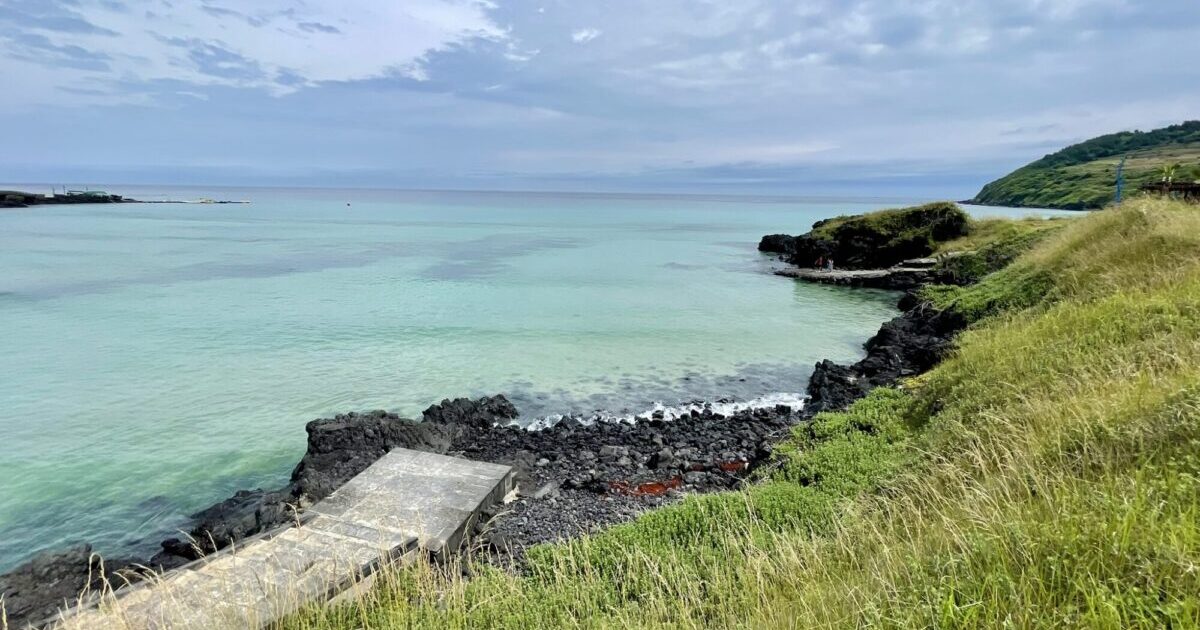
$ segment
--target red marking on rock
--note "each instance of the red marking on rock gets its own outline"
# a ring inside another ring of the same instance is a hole
[[[741,460],[724,462],[718,463],[718,467],[723,471],[731,473],[745,470],[749,467],[749,463]]]
[[[609,489],[614,492],[634,496],[662,496],[672,489],[679,488],[682,484],[682,479],[679,475],[666,480],[647,482],[632,486],[629,482],[623,481],[609,482]]]

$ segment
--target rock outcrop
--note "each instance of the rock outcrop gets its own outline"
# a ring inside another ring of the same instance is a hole
[[[878,333],[865,343],[866,357],[847,367],[826,360],[817,364],[810,378],[808,393],[810,397],[806,410],[810,413],[844,408],[876,387],[889,385],[902,378],[922,373],[936,365],[952,347],[954,335],[967,326],[966,320],[955,312],[938,310],[928,303],[915,300],[910,292],[901,302],[901,306],[908,308],[903,314],[883,324]]]
[[[19,191],[0,191],[0,208],[18,208],[36,205],[81,204],[106,203],[136,203],[138,201],[121,196],[98,191],[85,191],[62,194],[46,195],[30,193]]]
[[[810,232],[800,236],[770,235],[763,238],[759,245],[760,251],[780,254],[789,263],[804,268],[815,267],[818,260],[833,260],[837,268],[856,270],[889,268],[907,259],[929,256],[941,242],[967,234],[969,218],[957,205],[949,202],[938,202],[915,207],[880,211],[863,215],[838,217],[814,223]]]
[[[65,550],[40,554],[14,570],[0,576],[0,593],[9,627],[18,628],[26,621],[36,621],[49,618],[62,608],[73,604],[83,591],[101,592],[107,583],[117,587],[126,582],[117,570],[131,563],[127,560],[110,559],[107,563],[93,553],[90,545],[82,544]]]
[[[796,237],[785,234],[776,234],[763,236],[758,246],[758,251],[767,253],[784,254],[790,254]]]
[[[305,455],[293,472],[289,489],[290,495],[305,503],[318,502],[394,448],[400,447],[442,453],[450,448],[454,436],[452,426],[444,423],[417,423],[383,411],[377,411],[367,414],[355,414],[339,415],[331,419],[314,420],[306,425],[308,444]],[[484,405],[493,404],[489,398]]]

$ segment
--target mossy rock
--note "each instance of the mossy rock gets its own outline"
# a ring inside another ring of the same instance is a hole
[[[788,261],[798,266],[812,266],[820,259],[832,259],[838,268],[853,269],[886,268],[911,258],[928,256],[935,251],[939,243],[966,235],[969,229],[969,216],[955,204],[948,202],[938,202],[915,207],[885,210],[856,216],[843,216],[817,222],[812,231],[794,239]]]

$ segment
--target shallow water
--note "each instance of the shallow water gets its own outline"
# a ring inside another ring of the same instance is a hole
[[[0,516],[0,571],[38,551],[85,539],[107,553],[140,551],[185,523],[185,515],[245,487],[280,485],[304,450],[304,422],[344,411],[383,408],[418,417],[423,408],[445,397],[505,392],[529,420],[552,412],[643,409],[654,403],[724,396],[745,399],[773,392],[802,392],[811,365],[820,359],[852,360],[865,339],[894,312],[894,294],[806,285],[768,275],[773,260],[754,251],[761,234],[805,231],[816,219],[889,205],[875,201],[298,190],[124,190],[135,198],[251,198],[251,205],[102,205],[0,210]]]

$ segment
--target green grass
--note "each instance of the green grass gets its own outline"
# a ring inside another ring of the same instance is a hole
[[[985,276],[1003,268],[1043,239],[1066,225],[1066,219],[1025,218],[1017,220],[1005,219],[972,220],[966,236],[943,243],[938,248],[936,254],[942,258],[938,264],[939,271],[947,273],[954,278],[956,284],[967,284],[977,282]]]
[[[1075,209],[1101,208],[1114,200],[1117,167],[1123,156],[1127,156],[1125,174],[1127,195],[1135,195],[1142,184],[1159,181],[1161,167],[1179,163],[1178,181],[1188,181],[1194,178],[1200,165],[1200,122],[1192,121],[1146,133],[1126,132],[1102,136],[1069,147],[1038,160],[986,185],[974,199],[980,204]]]
[[[421,563],[387,574],[376,588],[346,605],[311,608],[281,624],[285,628],[542,627],[891,627],[986,628],[1005,627],[1200,628],[1200,208],[1146,199],[1079,219],[1049,233],[1016,261],[971,287],[940,290],[945,306],[970,310],[973,322],[953,355],[923,377],[876,391],[844,412],[820,414],[781,445],[779,466],[743,491],[693,497],[589,538],[536,548],[525,575],[473,565],[471,579]],[[991,242],[977,234],[976,249]]]

